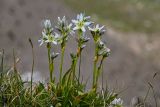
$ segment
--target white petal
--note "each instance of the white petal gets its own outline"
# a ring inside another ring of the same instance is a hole
[[[99,24],[97,24],[95,28],[99,29],[97,28],[99,28]]]
[[[105,27],[103,26],[98,29],[101,30]]]
[[[84,26],[80,29],[84,32],[86,31]]]
[[[55,33],[54,37],[57,38],[61,37],[60,36],[59,34],[55,32]]]
[[[72,29],[75,30],[79,29],[77,26]]]
[[[84,17],[85,16],[81,13],[79,17],[79,20],[82,21]]]
[[[73,24],[71,22],[68,27],[71,28]]]
[[[48,19],[47,18],[44,22],[44,27],[47,28],[51,28],[51,21]]]
[[[65,21],[66,19],[64,15],[62,19],[65,23]]]
[[[45,37],[47,36],[45,32],[42,32],[42,36]]]
[[[47,40],[44,42],[48,43],[51,41]]]
[[[87,26],[91,24],[91,22],[85,22],[84,25]]]
[[[88,16],[86,17],[84,18],[86,19],[90,19],[92,17]]]
[[[79,19],[80,18],[80,14],[77,14],[77,19]]]
[[[104,30],[106,29],[102,30],[104,32],[107,30]]]
[[[57,45],[57,42],[56,41],[52,41],[53,44]]]
[[[87,28],[91,31],[92,31],[94,30],[90,27]]]
[[[60,17],[58,17],[58,21],[61,21]]]
[[[73,23],[77,24],[79,22],[76,20],[72,20]]]
[[[40,47],[43,43],[43,40],[41,39],[37,41],[40,43]]]

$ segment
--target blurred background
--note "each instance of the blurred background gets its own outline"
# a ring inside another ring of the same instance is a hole
[[[14,47],[16,52],[16,56],[21,59],[18,64],[20,73],[22,74],[24,78],[30,73],[32,64],[31,48],[28,40],[29,36],[33,41],[35,53],[35,59],[36,63],[35,68],[35,81],[38,80],[46,81],[49,76],[48,70],[47,53],[45,46],[39,47],[38,40],[41,36],[42,26],[42,20],[47,19],[51,19],[53,25],[56,25],[57,17],[59,16],[61,17],[65,15],[69,20],[76,18],[76,14],[82,12],[86,14],[87,16],[91,16],[93,21],[101,24],[99,25],[104,25],[107,30],[106,34],[103,36],[104,40],[107,45],[111,50],[111,56],[105,61],[104,66],[103,74],[104,80],[104,84],[107,84],[110,90],[116,89],[116,92],[119,92],[126,105],[129,105],[131,100],[136,97],[144,98],[150,86],[149,87],[148,81],[152,84],[154,91],[150,90],[147,100],[151,107],[155,107],[155,102],[154,98],[156,98],[156,103],[160,102],[160,75],[159,77],[160,69],[160,26],[160,0],[78,0],[10,0],[0,0],[0,49],[5,49],[5,54],[6,64],[12,65],[13,59],[12,51]],[[93,51],[94,47],[93,40],[91,40],[82,54],[82,75],[84,80],[88,80],[88,88],[91,82],[91,78],[92,70]],[[71,52],[75,52],[76,49],[75,40],[74,38],[70,38],[66,52],[65,57],[66,61],[64,65],[65,69],[64,70],[68,69],[70,65],[69,61],[71,60],[69,54]],[[58,76],[59,63],[59,59],[58,57],[56,65],[55,75]],[[52,51],[60,52],[59,47],[54,47]],[[155,73],[158,75],[153,79]]]

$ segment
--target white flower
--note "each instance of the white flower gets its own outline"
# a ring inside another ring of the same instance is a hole
[[[105,30],[103,30],[104,26],[102,26],[100,27],[98,23],[97,25],[92,28],[90,27],[88,27],[90,31],[97,32],[105,32]]]
[[[108,57],[110,54],[110,49],[106,47],[106,46],[100,39],[97,43],[98,45],[97,49],[98,47],[98,54],[99,56]]]
[[[106,52],[109,53],[112,51],[108,48],[106,48]]]
[[[104,41],[103,43],[100,39],[98,42],[98,46],[99,48],[103,48],[105,44],[104,45]]]
[[[63,36],[65,36],[63,35],[68,36],[69,34],[72,35],[73,35],[74,31],[73,33],[72,27],[72,23],[68,24],[68,21],[67,21],[65,16],[63,16],[62,20],[59,16],[58,18],[58,22],[56,28]]]
[[[84,43],[90,40],[89,36],[88,38],[87,36],[84,32],[82,37],[81,35],[81,39],[82,39]]]
[[[94,28],[88,27],[93,37],[94,41],[98,42],[97,41],[101,38],[99,37],[102,36],[104,34],[105,30],[103,28],[105,27],[103,26],[100,27],[99,24],[96,25],[92,27]]]
[[[116,98],[110,103],[113,105],[117,105],[122,106],[123,102],[124,101],[119,98],[118,99]]]
[[[80,30],[84,32],[86,31],[85,27],[89,26],[92,22],[88,21],[89,18],[90,20],[90,16],[85,17],[84,14],[81,13],[77,15],[77,19],[76,20],[72,20],[72,21],[75,25],[76,26],[72,29],[75,30]]]
[[[66,17],[64,15],[62,19],[59,17],[58,18],[58,22],[61,23],[65,23],[66,21]]]
[[[42,38],[39,40],[37,41],[40,42],[40,46],[44,43],[52,43],[56,45],[60,43],[59,42],[60,35],[55,32],[53,36],[53,34],[48,34],[48,36],[44,30],[42,33]]]
[[[52,34],[47,36],[48,37],[46,41],[44,42],[48,43],[52,43],[56,45],[60,42],[58,41],[60,37],[61,36],[57,33],[55,31],[53,36]]]
[[[59,38],[61,38],[60,35],[54,32],[54,35],[53,32],[53,28],[52,28],[50,20],[46,19],[48,20],[45,20],[43,24],[44,24],[44,28],[42,32],[42,38],[39,40],[37,41],[40,42],[40,46],[44,43],[52,43],[56,45],[59,43]]]
[[[62,34],[63,32],[66,28],[68,25],[68,23],[65,16],[63,16],[62,20],[59,16],[58,18],[58,22],[56,27],[58,31],[59,30]]]
[[[47,29],[48,29],[52,28],[51,21],[48,19],[47,19],[42,23],[44,24],[44,28]]]
[[[75,33],[72,29],[72,25],[74,24],[70,23],[66,28],[66,32],[70,34],[71,35],[73,35]]]

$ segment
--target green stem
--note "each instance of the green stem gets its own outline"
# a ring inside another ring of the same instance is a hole
[[[73,65],[73,82],[75,79],[76,74],[75,76],[76,71],[76,68],[78,59],[77,55]]]
[[[100,64],[97,70],[96,81],[96,86],[98,81],[98,80],[100,73],[100,71],[102,67],[104,59],[104,57],[102,57]]]
[[[78,83],[80,81],[81,69],[81,51],[79,57],[80,57],[79,64],[79,68],[78,79]]]
[[[48,55],[49,68],[50,74],[50,82],[52,82],[52,70],[51,65],[52,67],[51,60],[51,54],[50,56],[51,48],[51,44],[49,43],[47,43]]]
[[[102,65],[102,85],[101,83],[102,87],[102,90],[104,90],[104,81],[103,83],[104,79],[104,75],[103,72],[104,74],[103,69],[103,63]]]
[[[94,65],[93,78],[93,86],[91,87],[95,88],[96,78],[97,72],[96,71],[97,65],[97,61],[94,61]]]
[[[73,73],[73,82],[75,78],[76,69],[78,58],[80,57],[81,53],[81,45],[80,38],[82,35],[82,31],[80,29],[78,32],[78,46],[76,58],[74,62]],[[79,66],[80,66],[80,65],[79,64]],[[80,71],[79,70],[79,72],[80,72]]]
[[[93,73],[93,83],[92,88],[96,88],[96,84],[97,70],[97,66],[98,58],[97,51],[98,53],[97,46],[96,44],[95,49],[95,55],[94,60]]]
[[[60,85],[62,81],[62,77],[63,65],[64,58],[65,46],[62,46],[61,51],[62,53],[61,58],[60,71],[60,79],[59,77]]]
[[[50,68],[51,81],[52,83],[53,81],[53,77],[52,76],[54,69],[54,59],[51,59]]]

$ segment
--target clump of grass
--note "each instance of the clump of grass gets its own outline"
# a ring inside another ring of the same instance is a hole
[[[107,89],[98,90],[98,83],[99,77],[102,71],[103,62],[110,54],[110,49],[102,42],[101,37],[105,33],[104,26],[100,27],[99,25],[93,26],[89,16],[86,17],[84,14],[78,14],[76,19],[69,24],[65,16],[62,18],[58,18],[58,22],[56,27],[54,29],[49,19],[44,21],[44,28],[42,32],[42,37],[39,41],[41,45],[46,45],[46,49],[48,52],[48,60],[50,79],[49,83],[34,83],[33,79],[34,63],[34,48],[31,39],[29,39],[32,48],[33,60],[31,77],[31,81],[23,81],[19,73],[16,68],[17,60],[13,51],[14,61],[14,66],[8,69],[4,69],[4,63],[3,65],[4,57],[4,51],[2,51],[2,57],[0,69],[1,76],[0,79],[0,89],[1,93],[0,96],[0,102],[3,107],[8,106],[15,106],[22,107],[26,106],[41,107],[123,107],[123,101],[119,98],[117,93],[111,92]],[[93,83],[91,88],[86,92],[84,83],[80,82],[81,64],[81,55],[87,43],[90,39],[86,34],[86,30],[89,30],[94,40],[95,46],[95,56],[93,57],[94,61],[93,76]],[[70,55],[72,60],[70,68],[66,71],[63,70],[63,67],[65,50],[69,37],[74,37],[70,35],[74,35],[77,42],[77,49],[76,53],[71,53]],[[60,75],[58,83],[54,81],[57,79],[53,76],[54,68],[54,60],[58,57],[59,53],[51,52],[52,45],[61,45],[61,61],[59,69],[59,73]],[[80,61],[78,65],[77,64],[78,61]],[[79,67],[77,71],[77,66]]]

